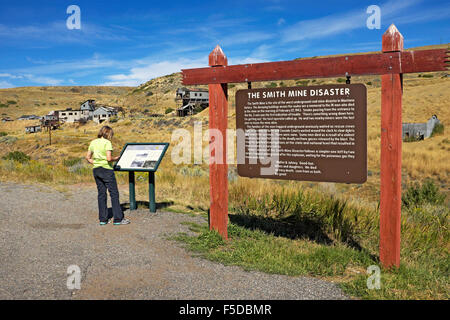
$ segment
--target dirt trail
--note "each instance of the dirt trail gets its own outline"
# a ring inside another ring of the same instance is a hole
[[[192,256],[178,244],[166,239],[167,235],[188,231],[187,227],[181,223],[186,221],[205,223],[203,218],[168,212],[158,212],[152,215],[146,210],[126,211],[125,215],[133,222],[126,226],[99,226],[97,219],[96,189],[91,188],[71,189],[65,193],[43,186],[29,186],[0,182],[0,299],[348,299],[335,284],[312,278],[271,275],[259,272],[247,272],[238,267],[226,266]],[[71,265],[78,265],[81,270],[81,290],[67,290],[67,268]]]

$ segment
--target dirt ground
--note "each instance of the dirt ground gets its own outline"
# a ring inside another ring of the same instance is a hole
[[[348,299],[335,284],[312,278],[271,275],[259,272],[248,272],[238,267],[222,265],[193,256],[178,243],[168,240],[166,236],[180,232],[190,232],[182,222],[206,223],[204,218],[162,211],[152,214],[146,210],[126,211],[125,215],[133,222],[129,225],[119,226],[112,225],[98,226],[96,191],[95,187],[68,187],[61,192],[46,186],[0,183],[0,299],[187,299],[191,300],[204,299]],[[67,286],[67,268],[72,265],[78,265],[81,271],[81,289],[69,290]],[[122,193],[121,202],[129,202]]]

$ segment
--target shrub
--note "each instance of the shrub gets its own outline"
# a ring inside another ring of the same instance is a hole
[[[2,158],[5,160],[11,160],[16,161],[21,163],[25,163],[29,161],[30,161],[30,157],[26,154],[20,151],[12,151],[14,152],[10,152]]]
[[[435,77],[431,74],[425,74],[421,76],[424,78],[431,78]]]
[[[369,80],[366,84],[370,86],[371,84],[372,86],[372,82],[370,81]]]
[[[8,100],[7,102],[8,106],[10,104],[17,104],[17,102],[13,100]]]
[[[443,134],[444,132],[444,125],[441,123],[439,123],[435,125],[431,134],[431,138],[432,137],[439,134]]]
[[[415,183],[409,186],[406,191],[402,196],[402,202],[403,206],[407,208],[420,206],[424,204],[429,204],[440,205],[444,203],[446,196],[439,191],[439,189],[432,180],[428,179],[422,184]]]
[[[4,137],[0,137],[0,143],[10,144],[14,144],[18,139],[17,137],[9,136],[2,136]]]
[[[194,108],[194,113],[198,113],[204,110],[204,107],[202,105],[198,104],[196,104]]]
[[[423,136],[408,136],[410,137],[406,137],[402,140],[405,142],[414,142],[423,140]]]
[[[296,81],[296,83],[297,85],[306,86],[309,84],[309,80],[300,80]]]
[[[169,107],[169,109],[168,107],[165,111],[165,114],[168,114],[174,111],[174,109]]]
[[[274,225],[266,225],[265,222],[257,227],[265,231],[290,238],[305,237],[316,240],[327,241],[328,237],[325,233],[332,236],[335,240],[346,243],[352,243],[356,234],[356,230],[354,217],[358,214],[358,209],[348,205],[346,201],[331,197],[331,198],[315,194],[310,194],[300,190],[300,191],[292,193],[283,191],[261,197],[245,196],[244,200],[240,195],[234,194],[238,199],[233,199],[233,193],[231,197],[234,209],[237,214],[248,218],[245,219],[253,219],[258,216],[262,217]]]
[[[2,131],[1,133],[0,131],[0,137],[7,136],[8,134],[7,133]]]
[[[114,117],[110,117],[109,120],[110,123],[115,123],[119,120],[117,116],[112,116]]]
[[[268,88],[272,88],[277,87],[277,83],[273,82],[271,82],[271,83],[266,85],[265,87]]]
[[[80,158],[67,158],[69,159],[64,159],[63,161],[63,165],[67,167],[70,167],[76,165],[74,164],[78,164],[82,162],[82,159]]]
[[[188,177],[199,176],[204,176],[208,174],[201,168],[202,167],[196,166],[192,168],[188,167],[183,167],[180,169],[180,173],[184,176],[190,176]]]
[[[78,162],[68,168],[68,171],[71,173],[79,175],[87,175],[91,173],[91,169],[90,168],[85,166],[82,162]]]
[[[337,81],[338,83],[342,83],[346,81],[346,79],[342,78],[338,78]]]

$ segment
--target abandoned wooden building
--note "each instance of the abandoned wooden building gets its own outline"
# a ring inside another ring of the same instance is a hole
[[[105,121],[118,114],[118,111],[123,110],[121,107],[112,107],[104,105],[100,105],[96,104],[95,100],[91,99],[83,102],[78,110],[73,110],[72,108],[68,108],[64,110],[60,110],[52,111],[47,115],[43,117],[43,121],[58,121],[62,123],[70,123],[85,122],[91,120],[97,123],[101,123]]]
[[[403,140],[410,139],[422,140],[430,137],[432,133],[435,126],[440,123],[440,122],[436,115],[433,115],[427,122],[423,123],[402,123],[402,136]]]
[[[95,100],[90,99],[83,102],[78,110],[73,110],[72,108],[68,108],[64,110],[58,110],[50,112],[47,116],[54,116],[58,121],[69,123],[73,123],[83,121],[93,120],[93,115],[95,108]],[[46,119],[49,120],[51,119]]]
[[[183,117],[188,115],[192,115],[201,111],[209,106],[209,93],[207,89],[198,89],[200,88],[190,89],[186,88],[178,88],[176,94],[176,100],[181,102],[181,106],[177,110],[177,116]]]
[[[95,110],[96,105],[95,100],[89,99],[91,100],[86,100],[80,107],[81,113],[84,119],[89,120],[93,120],[93,114]]]
[[[31,126],[26,126],[25,128],[25,132],[28,133],[33,133],[40,132],[41,130],[41,126],[39,125],[35,125]]]
[[[23,115],[20,117],[16,119],[18,120],[40,120],[40,117],[35,115]]]
[[[96,109],[93,113],[93,121],[97,123],[101,123],[105,121],[110,120],[110,118],[117,115],[117,112],[115,108],[103,106],[101,107]]]
[[[70,123],[72,123],[80,121],[84,116],[82,110],[73,110],[72,108],[68,108],[64,110],[58,110],[54,113],[58,118],[61,122]]]

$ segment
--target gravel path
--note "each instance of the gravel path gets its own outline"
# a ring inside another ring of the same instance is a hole
[[[238,267],[226,266],[193,256],[177,243],[166,240],[166,235],[181,232],[188,232],[188,227],[180,223],[187,221],[205,223],[203,218],[168,212],[158,212],[152,215],[146,210],[138,210],[124,213],[133,222],[126,226],[99,226],[97,219],[96,189],[91,187],[75,188],[71,187],[68,191],[60,192],[45,186],[28,186],[0,182],[0,299],[205,299],[348,299],[335,284],[307,277],[292,277],[245,271]],[[71,265],[78,265],[81,270],[81,290],[67,290],[67,268]],[[121,202],[128,202],[124,196]]]

